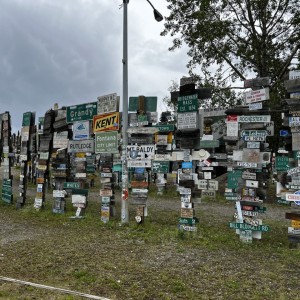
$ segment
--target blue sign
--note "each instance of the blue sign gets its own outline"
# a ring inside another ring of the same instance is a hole
[[[192,162],[182,162],[182,169],[191,169],[192,167]]]
[[[280,136],[284,136],[282,137],[287,136],[289,135],[289,131],[287,130],[280,130]]]

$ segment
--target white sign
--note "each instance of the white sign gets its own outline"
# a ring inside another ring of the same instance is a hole
[[[180,194],[180,195],[184,194],[191,195],[191,188],[187,188],[179,186],[178,186],[177,190]]]
[[[90,132],[90,122],[88,121],[75,121],[73,127],[73,139],[76,140],[80,140],[89,138]]]
[[[209,180],[208,183],[208,188],[209,190],[213,190],[217,191],[218,189],[218,184],[219,184],[217,180]]]
[[[245,95],[245,100],[246,104],[257,102],[264,101],[269,99],[269,88],[265,88],[263,89],[255,90],[253,91],[245,92],[244,97]]]
[[[287,194],[289,193],[285,194],[287,202],[288,201],[300,201],[300,194]]]
[[[271,116],[269,115],[251,115],[245,116],[247,115],[243,115],[241,116],[237,116],[237,118],[238,122],[243,123],[252,123],[261,122],[266,123],[271,121]]]
[[[197,129],[198,127],[198,117],[197,119],[198,113],[196,112],[188,112],[186,113],[178,113],[177,118],[177,128],[180,129]]]
[[[290,127],[295,126],[300,126],[300,117],[289,117],[289,125]]]
[[[112,93],[107,95],[98,97],[97,110],[97,114],[99,115],[111,112],[117,112],[118,108],[118,98],[116,93]]]
[[[151,160],[127,160],[127,167],[132,167],[137,168],[141,167],[145,168],[146,167],[151,168]]]
[[[249,110],[258,110],[262,109],[262,102],[258,102],[254,103],[249,103],[248,107],[249,105]]]
[[[134,133],[141,134],[154,134],[159,131],[159,128],[157,127],[131,127],[127,129],[127,133],[134,134]]]
[[[56,132],[54,133],[53,142],[53,148],[67,148],[68,146],[68,131],[65,131],[61,132]]]
[[[231,136],[238,137],[238,122],[227,122],[226,127],[227,125],[227,136]]]
[[[154,157],[155,151],[155,146],[154,144],[152,145],[148,145],[134,146],[136,145],[131,146],[127,146],[127,155],[128,159],[133,160],[150,159]]]
[[[265,141],[265,137],[263,136],[245,136],[242,138],[246,141]]]
[[[258,188],[258,181],[248,180],[246,180],[246,187],[254,188]]]
[[[72,204],[85,204],[86,202],[86,196],[82,195],[72,195]]]
[[[260,147],[260,142],[247,142],[247,148],[250,149],[259,149]]]
[[[66,193],[64,190],[53,190],[53,197],[55,197],[64,198]]]
[[[237,166],[239,166],[249,168],[255,168],[257,167],[257,163],[245,162],[237,162]]]
[[[88,153],[93,153],[94,151],[94,140],[92,139],[88,139],[86,140],[69,140],[68,143],[68,153],[81,153],[79,152]]]
[[[289,80],[297,79],[300,78],[300,70],[292,70],[294,71],[289,71]]]

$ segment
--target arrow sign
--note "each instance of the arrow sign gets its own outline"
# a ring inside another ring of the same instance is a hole
[[[287,136],[289,135],[289,131],[287,130],[280,130],[280,136],[284,136],[282,137]]]

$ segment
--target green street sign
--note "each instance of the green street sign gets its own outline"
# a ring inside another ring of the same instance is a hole
[[[244,223],[240,223],[230,222],[229,225],[229,227],[235,229],[248,230],[257,231],[266,232],[270,230],[269,226],[267,225],[261,225],[255,226],[248,224]]]
[[[179,220],[179,224],[190,225],[195,225],[196,223],[196,219],[194,218],[185,218],[181,217],[177,220]]]
[[[145,97],[144,100],[144,108],[146,112],[156,112],[157,110],[157,97],[155,96],[151,96],[149,97]],[[138,109],[138,101],[139,97],[129,97],[129,102],[128,111],[137,111]]]
[[[64,182],[64,189],[79,189],[80,187],[80,183],[78,182]]]
[[[83,104],[70,106],[66,108],[66,122],[68,123],[72,123],[76,121],[92,120],[93,116],[97,115],[97,102],[91,102],[93,103],[89,103]]]
[[[275,159],[275,167],[277,171],[286,171],[290,169],[289,164],[289,158],[286,156],[277,156]]]
[[[237,188],[239,179],[242,178],[242,174],[243,170],[239,169],[241,170],[238,170],[228,171],[227,176],[228,176],[227,181],[227,187],[231,189],[233,189]]]
[[[152,165],[151,169],[153,173],[169,173],[169,161],[152,161]]]
[[[83,195],[87,196],[88,194],[88,189],[72,189],[72,194],[77,195]]]
[[[86,172],[89,173],[94,173],[95,171],[95,166],[93,165],[87,165],[86,168]]]
[[[168,124],[164,125],[155,125],[151,126],[154,127],[158,128],[158,129],[160,133],[163,132],[170,132],[175,130],[175,128],[174,124]]]
[[[30,126],[31,124],[31,117],[32,113],[30,112],[25,112],[27,113],[23,113],[22,126]]]
[[[99,132],[95,133],[95,153],[118,153],[118,132],[116,131],[108,131],[106,132]]]
[[[219,140],[201,140],[200,143],[200,148],[218,148],[220,143]]]
[[[194,95],[179,96],[178,99],[178,112],[189,112],[198,111],[199,106],[198,99],[198,94],[192,94]]]

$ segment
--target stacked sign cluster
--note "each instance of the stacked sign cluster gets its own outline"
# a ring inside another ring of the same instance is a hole
[[[264,107],[262,102],[269,99],[269,87],[264,87],[269,85],[269,79],[259,79],[247,80],[245,83],[245,88],[253,88],[250,92],[245,92],[245,101],[247,105],[227,110],[227,136],[224,138],[226,141],[227,158],[233,162],[228,168],[228,187],[225,194],[226,198],[235,202],[236,211],[234,216],[235,220],[230,223],[230,228],[235,229],[241,240],[245,242],[252,242],[252,239],[261,239],[261,232],[270,230],[268,225],[262,225],[262,219],[258,216],[266,210],[263,206],[263,201],[266,200],[266,189],[269,176],[269,166],[271,153],[266,151],[267,147],[266,138],[274,133],[270,129],[271,122],[269,112]]]
[[[93,121],[93,128],[95,135],[95,152],[100,155],[100,180],[101,188],[100,186],[101,219],[105,224],[110,220],[110,216],[115,216],[114,186],[113,169],[113,156],[118,153],[118,146],[120,122],[120,113],[118,112],[119,104],[119,98],[116,93],[98,97],[97,110],[97,115],[94,116]]]
[[[290,71],[289,76],[289,80],[285,80],[285,86],[288,93],[288,97],[282,101],[284,106],[285,115],[283,124],[285,127],[280,131],[280,135],[284,138],[284,148],[279,150],[280,156],[276,157],[276,161],[277,165],[283,166],[281,174],[278,176],[277,191],[278,196],[280,197],[281,203],[285,201],[290,206],[290,210],[286,214],[286,219],[289,219],[291,223],[288,229],[288,238],[291,243],[298,245],[300,241],[300,162],[300,83],[300,71]]]
[[[92,103],[81,104],[67,107],[66,114],[66,120],[68,124],[73,124],[73,138],[68,141],[68,153],[70,156],[72,180],[73,184],[69,182],[67,185],[71,188],[72,194],[72,203],[76,210],[75,216],[72,218],[80,218],[84,217],[85,210],[87,206],[88,189],[86,189],[87,181],[87,162],[89,158],[94,152],[94,141],[91,130],[93,117],[97,114],[97,102],[90,102]]]
[[[66,202],[65,200],[66,192],[64,189],[64,183],[67,182],[70,176],[69,172],[70,168],[70,164],[69,157],[67,152],[68,142],[70,137],[72,133],[66,121],[66,109],[56,109],[55,112],[55,119],[53,125],[54,130],[53,143],[53,147],[51,153],[51,177],[52,185],[54,189],[53,194],[54,201],[53,202],[53,213],[65,213]]]
[[[11,144],[11,120],[9,112],[4,112],[6,113],[1,114],[0,123],[0,129],[3,148],[3,163],[2,163],[4,167],[3,171],[2,194],[2,200],[7,203],[12,203],[13,198],[12,193],[12,187],[11,164],[11,160],[9,156],[9,153],[10,155],[12,149]]]
[[[197,231],[194,204],[192,200],[192,196],[195,192],[195,181],[198,182],[198,177],[195,171],[196,167],[192,156],[192,152],[196,145],[196,143],[200,141],[200,132],[199,109],[198,94],[195,88],[195,83],[188,81],[182,79],[180,85],[180,89],[178,97],[177,124],[177,129],[175,133],[176,145],[181,150],[182,157],[177,156],[177,161],[182,161],[178,169],[178,191],[181,197],[181,208],[179,222],[179,229],[187,231]],[[199,153],[202,152],[203,156],[207,156],[205,160],[209,157],[209,153],[202,149]]]
[[[37,190],[34,203],[34,207],[38,210],[42,208],[44,205],[46,189],[50,181],[49,171],[50,153],[52,148],[53,138],[53,125],[55,117],[55,112],[51,109],[45,113],[43,127],[42,132],[39,136],[38,156],[36,180],[37,184]]]
[[[20,163],[20,171],[19,196],[17,200],[16,207],[17,209],[22,207],[25,203],[26,199],[27,179],[29,163],[30,161],[32,169],[34,169],[34,165],[32,158],[32,154],[36,153],[36,147],[32,146],[36,144],[35,135],[35,114],[31,112],[27,112],[23,114],[21,136],[21,140]],[[35,172],[32,170],[32,174]]]
[[[129,126],[127,131],[129,135],[128,142],[129,144],[126,149],[127,161],[127,166],[130,172],[129,181],[130,179],[131,195],[131,202],[135,207],[135,218],[137,223],[143,223],[145,215],[147,217],[147,208],[148,190],[150,177],[150,173],[155,154],[154,134],[158,132],[158,128],[152,127],[145,127],[157,122],[157,114],[156,110],[157,106],[157,97],[148,97],[141,96],[137,97],[129,97],[129,111],[131,112],[129,115]],[[166,147],[165,145],[161,145],[161,152],[165,153]]]

